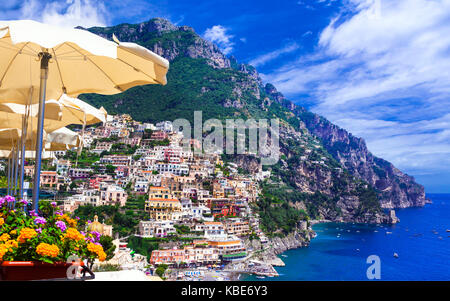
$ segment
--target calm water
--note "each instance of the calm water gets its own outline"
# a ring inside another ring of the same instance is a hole
[[[401,221],[398,225],[390,226],[373,226],[350,224],[318,224],[312,228],[319,234],[311,243],[309,247],[286,251],[280,258],[286,263],[286,267],[276,267],[280,277],[261,279],[265,280],[367,280],[366,271],[369,266],[366,262],[368,255],[378,255],[381,260],[381,280],[450,280],[450,232],[445,231],[450,228],[450,194],[432,194],[427,196],[434,202],[422,208],[412,208],[396,210],[397,215]],[[242,280],[262,280],[251,276],[242,276]],[[393,256],[394,252],[398,254],[398,259]]]

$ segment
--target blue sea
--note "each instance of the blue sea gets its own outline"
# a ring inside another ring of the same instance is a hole
[[[450,280],[450,232],[445,231],[450,228],[450,194],[431,194],[426,196],[431,199],[434,204],[428,204],[422,208],[411,208],[395,210],[400,219],[400,223],[392,226],[374,226],[355,224],[340,224],[334,223],[318,224],[313,227],[317,234],[308,247],[286,251],[280,257],[285,263],[286,267],[275,267],[280,277],[258,279],[254,276],[242,275],[241,280],[354,280],[358,281],[367,280],[366,271],[371,264],[366,262],[369,255],[377,255],[380,259],[380,275],[382,280]],[[394,257],[394,253],[398,253],[398,258]]]

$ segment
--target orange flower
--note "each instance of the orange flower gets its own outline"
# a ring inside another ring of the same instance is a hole
[[[8,246],[4,245],[5,244],[0,244],[0,261],[3,260],[3,257],[9,250]]]
[[[59,248],[55,245],[52,244],[52,245],[44,243],[40,243],[37,247],[35,252],[42,256],[57,257],[59,253]]]
[[[6,241],[10,239],[10,235],[6,233],[2,234],[0,237],[0,241],[6,242]]]
[[[8,252],[13,251],[13,248],[15,248],[18,246],[17,242],[13,240],[9,240],[4,244],[0,244],[0,261],[3,260],[4,255]]]
[[[67,214],[63,214],[65,215],[59,216],[56,218],[60,220],[65,220],[67,224],[71,227],[76,227],[77,225],[77,220],[73,219],[71,219]]]
[[[4,219],[2,218],[0,218],[0,225],[1,227],[4,223]]]
[[[18,246],[18,242],[14,240],[9,240],[4,244],[7,246],[13,248],[17,248]]]
[[[83,240],[85,238],[77,229],[73,228],[68,228],[64,236],[64,238],[68,238],[76,241]]]
[[[18,238],[18,242],[21,243],[23,243],[37,235],[37,233],[34,229],[30,228],[24,228],[20,230],[20,234]]]
[[[104,251],[102,246],[100,245],[95,244],[90,242],[87,247],[88,250],[93,253],[97,255],[100,261],[104,261],[106,258],[106,254]]]

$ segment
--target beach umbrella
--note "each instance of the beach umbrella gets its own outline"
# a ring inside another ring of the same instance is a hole
[[[44,118],[47,119],[61,121],[66,125],[73,124],[89,125],[102,122],[106,122],[106,117],[103,111],[99,110],[92,106],[80,100],[68,98],[67,96],[63,96],[61,100],[47,100],[45,103],[45,111]],[[30,105],[29,106],[15,103],[0,103],[0,111],[25,115],[28,108],[29,108],[31,117],[38,117],[38,104]]]
[[[114,38],[114,43],[82,29],[64,29],[28,20],[19,21],[0,21],[0,102],[26,104],[32,104],[39,103],[38,124],[36,152],[36,162],[33,197],[35,210],[38,206],[39,184],[41,161],[43,127],[45,112],[45,100],[50,99],[58,99],[64,94],[74,98],[83,93],[96,93],[109,95],[122,92],[132,87],[147,84],[166,84],[166,76],[169,66],[169,62],[143,47],[133,43],[123,43]]]
[[[25,158],[35,158],[36,151],[32,151],[36,143],[36,135],[29,134],[26,139],[22,139],[22,134],[19,129],[14,128],[12,129],[0,129],[0,158],[8,158],[8,173],[7,177],[8,183],[8,194],[13,194],[17,193],[16,186],[19,181],[19,197],[22,198],[23,194],[23,190],[24,172],[23,167]],[[82,143],[81,137],[76,133],[66,128],[62,128],[49,133],[44,133],[45,140],[43,158],[52,158],[52,151],[65,150],[75,147],[80,147]],[[19,152],[21,150],[21,169],[19,172]],[[23,149],[19,142],[23,143]]]

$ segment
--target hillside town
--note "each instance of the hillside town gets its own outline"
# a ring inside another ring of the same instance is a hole
[[[120,269],[141,269],[152,275],[159,266],[183,268],[173,269],[171,274],[164,273],[164,277],[170,279],[192,279],[205,276],[228,280],[230,274],[212,276],[202,271],[224,271],[232,269],[243,271],[241,262],[248,262],[253,250],[243,242],[250,237],[260,240],[262,250],[269,240],[260,229],[258,216],[252,208],[260,193],[259,181],[269,177],[271,172],[260,169],[256,174],[245,173],[233,162],[224,162],[219,154],[197,154],[193,151],[200,143],[191,138],[189,151],[182,147],[183,134],[174,130],[171,122],[166,121],[155,124],[134,121],[129,115],[108,115],[106,123],[78,131],[84,142],[83,148],[56,152],[54,157],[48,160],[41,174],[41,186],[43,190],[51,193],[65,213],[72,214],[81,206],[111,206],[123,211],[140,211],[140,220],[128,236],[122,238],[113,226],[95,216],[94,221],[89,221],[90,229],[114,238],[116,248],[114,257],[102,265],[113,265]],[[127,246],[127,239],[131,236],[140,239],[163,242],[146,257]],[[260,275],[274,276],[276,272],[271,265],[261,265],[257,270]],[[129,205],[138,198],[144,201],[141,208]],[[31,177],[34,171],[32,165],[25,167],[26,176]],[[259,267],[258,263],[251,262],[250,267]]]

